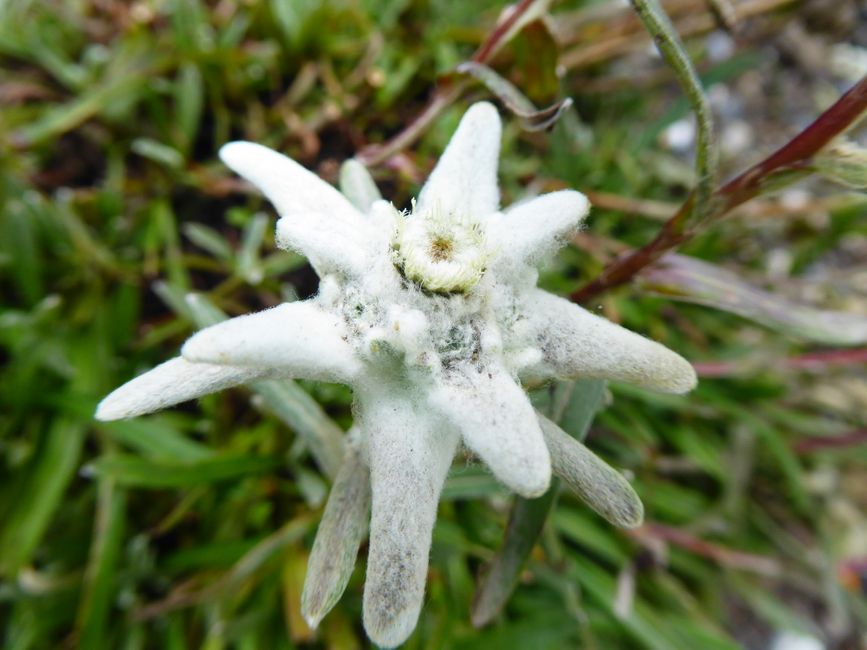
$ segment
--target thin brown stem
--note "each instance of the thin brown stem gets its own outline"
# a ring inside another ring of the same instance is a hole
[[[736,569],[749,571],[768,576],[777,576],[781,574],[781,568],[779,564],[774,558],[757,555],[725,547],[715,543],[706,541],[680,529],[653,522],[649,522],[632,532],[635,537],[642,538],[654,538],[680,547],[692,553],[712,560],[724,566]]]
[[[403,130],[385,143],[367,146],[356,155],[357,160],[368,167],[381,164],[417,140],[432,122],[453,102],[460,96],[466,85],[465,81],[449,77],[435,90],[426,106]],[[508,16],[494,28],[474,54],[471,60],[476,63],[486,64],[503,44],[515,25],[537,0],[522,0]]]
[[[380,145],[370,145],[361,150],[356,156],[357,160],[368,167],[379,165],[413,143],[426,129],[461,93],[465,84],[461,82],[442,86],[436,90],[425,108],[402,130],[390,140]]]
[[[808,171],[813,157],[833,140],[843,133],[861,118],[867,110],[867,75],[810,125],[788,143],[767,158],[734,178],[717,190],[710,204],[712,212],[697,221],[705,225],[723,217],[736,207],[762,193],[769,181],[790,172]],[[613,262],[595,279],[569,296],[574,302],[585,302],[609,289],[626,283],[642,270],[693,237],[700,229],[687,227],[695,200],[694,192],[664,225],[654,240],[637,250]]]
[[[752,371],[757,365],[766,368],[770,367],[785,371],[824,372],[831,368],[854,366],[860,366],[867,363],[867,348],[830,350],[807,353],[798,356],[776,359],[761,358],[757,359],[747,359],[734,361],[698,362],[693,364],[697,374],[701,377],[710,378],[729,377]]]
[[[732,33],[736,32],[738,18],[737,11],[730,0],[707,0],[707,3],[721,25],[728,31]]]
[[[718,190],[718,194],[725,199],[721,212],[726,212],[752,198],[762,191],[764,183],[772,173],[797,169],[809,164],[812,158],[831,141],[843,133],[863,116],[867,107],[867,76],[865,76],[811,124],[793,139],[770,156],[733,179]]]
[[[536,0],[522,0],[514,9],[505,20],[498,24],[488,37],[477,50],[471,60],[477,63],[486,63],[493,55],[502,43],[503,40],[522,15],[529,9]]]
[[[867,445],[867,429],[862,429],[840,435],[828,436],[815,436],[802,439],[798,441],[794,444],[794,449],[797,454],[804,455],[820,451],[838,449],[846,449],[857,446]]]

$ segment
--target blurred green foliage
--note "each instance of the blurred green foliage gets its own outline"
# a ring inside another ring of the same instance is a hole
[[[271,209],[220,166],[214,151],[229,139],[244,138],[284,151],[334,182],[339,163],[363,145],[391,137],[422,109],[439,76],[472,54],[505,3],[428,0],[151,2],[6,0],[0,3],[0,284],[0,619],[6,648],[289,648],[308,643],[343,649],[367,645],[360,625],[362,561],[343,599],[315,634],[306,628],[298,612],[304,567],[330,479],[311,453],[304,427],[350,425],[350,395],[342,387],[299,382],[291,396],[233,391],[149,417],[111,424],[92,421],[95,404],[111,389],[172,355],[205,315],[184,296],[194,290],[232,316],[317,290],[303,258],[274,250]],[[653,526],[631,536],[615,530],[569,495],[561,495],[505,611],[491,626],[477,631],[469,623],[476,573],[502,543],[509,498],[478,466],[457,465],[446,487],[434,538],[427,602],[410,648],[733,648],[783,627],[824,633],[867,626],[867,605],[858,591],[846,590],[837,575],[865,518],[839,516],[840,509],[866,506],[847,485],[865,478],[867,447],[799,448],[802,438],[841,434],[863,425],[864,378],[844,368],[811,375],[768,366],[742,376],[706,380],[688,397],[659,396],[619,385],[591,430],[587,444],[632,475]],[[683,188],[662,173],[679,162],[657,148],[655,135],[686,111],[667,86],[582,94],[582,75],[554,76],[555,44],[535,26],[505,49],[496,67],[540,105],[570,94],[578,106],[549,133],[525,133],[507,117],[501,174],[506,203],[521,197],[525,187],[565,186],[666,200],[682,198]],[[697,361],[780,358],[804,352],[805,345],[715,310],[667,302],[625,288],[601,299],[604,313]],[[867,235],[863,206],[832,211],[823,227],[795,218],[786,226],[730,221],[694,241],[687,252],[713,262],[734,259],[748,268],[760,266],[768,242],[788,250],[796,272],[832,255],[848,237]],[[398,167],[373,170],[385,196],[404,206],[449,136],[465,105],[461,101],[436,122]],[[542,275],[545,286],[565,295],[601,269],[603,259],[572,248]],[[596,210],[591,232],[635,245],[649,240],[659,224],[613,211]],[[747,52],[705,70],[708,78],[731,79],[752,69],[757,60]],[[279,411],[280,399],[306,405],[309,418]],[[662,535],[673,528],[701,544],[696,546]]]

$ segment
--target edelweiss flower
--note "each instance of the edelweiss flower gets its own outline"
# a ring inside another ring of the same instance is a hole
[[[563,378],[604,378],[668,392],[685,392],[696,384],[690,363],[664,347],[536,288],[537,266],[577,230],[589,207],[585,196],[572,190],[549,193],[500,211],[496,176],[501,127],[497,110],[487,102],[471,106],[409,213],[401,213],[385,200],[359,206],[287,157],[253,143],[234,142],[219,152],[226,164],[262,190],[282,216],[277,225],[277,245],[306,254],[321,279],[319,295],[208,327],[188,340],[178,357],[125,384],[102,401],[96,415],[101,419],[132,417],[232,386],[275,375],[347,383],[354,390],[358,447],[350,446],[346,461],[368,466],[372,503],[364,610],[365,629],[374,641],[389,648],[403,642],[414,629],[422,603],[431,537],[440,491],[460,441],[479,457],[503,484],[520,495],[533,498],[547,491],[553,467],[602,514],[621,524],[636,525],[642,518],[640,502],[594,497],[593,482],[607,482],[615,492],[632,493],[620,475],[534,411],[520,383]],[[336,524],[329,511],[351,510],[351,498],[353,477],[341,471],[325,513],[328,527]],[[345,586],[347,574],[330,586],[329,607]],[[309,615],[315,625],[324,612]]]

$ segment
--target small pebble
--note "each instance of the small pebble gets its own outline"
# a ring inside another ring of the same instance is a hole
[[[777,634],[770,646],[770,650],[825,650],[825,644],[815,637],[808,635],[788,631]]]
[[[664,130],[661,136],[663,146],[671,150],[678,152],[685,152],[692,148],[695,141],[696,133],[696,126],[692,118],[684,118],[673,123]]]

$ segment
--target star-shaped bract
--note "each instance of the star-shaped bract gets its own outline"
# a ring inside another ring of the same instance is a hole
[[[548,489],[552,466],[551,451],[559,452],[575,442],[557,437],[554,424],[540,421],[520,383],[563,378],[603,378],[676,394],[693,388],[696,375],[688,362],[668,349],[536,287],[536,266],[555,252],[580,225],[590,206],[583,195],[574,191],[553,192],[500,211],[497,172],[501,125],[493,105],[479,102],[469,109],[408,215],[382,200],[360,207],[291,159],[257,144],[236,141],[221,148],[223,162],[263,191],[281,216],[277,224],[277,245],[305,254],[322,280],[318,296],[237,318],[206,328],[187,341],[180,356],[125,384],[103,400],[96,415],[103,420],[132,417],[232,386],[267,377],[308,378],[351,385],[363,457],[369,467],[372,503],[364,614],[366,631],[379,645],[396,646],[413,631],[422,604],[431,538],[440,491],[460,441],[479,457],[505,486],[524,497],[536,497]],[[599,460],[568,462],[558,457],[553,464],[567,472],[611,471]],[[632,508],[632,524],[642,516]]]

